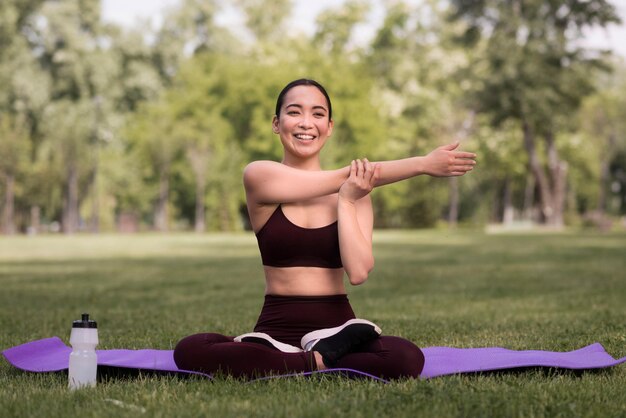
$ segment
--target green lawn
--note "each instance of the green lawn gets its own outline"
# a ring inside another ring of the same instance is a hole
[[[445,345],[460,347],[502,346],[514,349],[571,350],[598,341],[615,357],[626,357],[626,233],[604,235],[587,233],[486,235],[475,232],[441,231],[376,232],[375,240],[376,268],[365,285],[348,290],[356,315],[378,322],[385,334],[400,335],[422,346]],[[259,257],[252,234],[215,234],[198,236],[178,235],[0,237],[0,349],[55,335],[68,342],[71,322],[87,310],[99,324],[100,348],[172,348],[182,336],[208,330],[233,335],[251,331],[261,307],[264,287]],[[284,379],[246,384],[228,379],[216,381],[147,375],[130,378],[109,377],[95,388],[71,393],[66,389],[67,377],[62,374],[34,374],[19,372],[2,359],[0,363],[0,410],[3,416],[112,416],[272,416],[346,416],[351,417],[412,416],[626,416],[626,366],[580,374],[538,370],[393,382],[387,385],[364,380],[348,380],[336,377]]]

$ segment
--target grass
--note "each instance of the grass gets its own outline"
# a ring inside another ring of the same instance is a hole
[[[626,233],[601,235],[588,233],[489,235],[471,232],[424,231],[380,232],[375,235],[376,268],[366,285],[349,289],[351,301],[357,315],[376,321],[387,334],[404,336],[422,346],[445,345],[460,347],[502,346],[515,349],[571,350],[598,341],[615,357],[626,357]],[[208,330],[233,335],[250,331],[261,309],[264,281],[252,234],[170,235],[144,235],[126,236],[24,237],[0,238],[0,349],[55,335],[68,342],[71,321],[87,310],[99,323],[100,348],[172,348],[182,336]],[[106,377],[96,388],[69,393],[65,374],[35,374],[19,372],[2,359],[0,363],[0,410],[3,416],[99,417],[142,416],[347,416],[351,417],[390,416],[626,416],[626,366],[579,374],[541,370],[441,377],[427,381],[407,380],[387,384],[333,377],[284,379],[246,384],[228,378],[215,381],[170,376]]]

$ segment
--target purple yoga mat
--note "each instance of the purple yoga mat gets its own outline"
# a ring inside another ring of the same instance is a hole
[[[425,365],[421,378],[429,378],[453,374],[512,369],[528,367],[548,367],[579,370],[606,368],[626,362],[626,357],[616,359],[609,355],[598,342],[577,350],[566,352],[556,352],[532,350],[518,351],[495,347],[485,348],[464,348],[432,347],[424,348]],[[2,355],[16,368],[32,372],[53,372],[67,369],[71,350],[59,337],[53,337],[27,343],[4,350]],[[134,369],[195,374],[211,377],[205,374],[177,369],[173,359],[172,350],[161,350],[147,349],[137,350],[115,349],[113,350],[97,350],[98,365]],[[366,373],[349,369],[329,369],[323,373],[338,373],[383,380]],[[283,377],[307,375],[321,372],[288,374],[274,377]]]

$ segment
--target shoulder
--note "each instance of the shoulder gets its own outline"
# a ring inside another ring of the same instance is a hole
[[[244,185],[247,187],[261,181],[268,176],[275,175],[281,168],[282,164],[273,161],[265,160],[258,160],[250,163],[244,168],[243,175]]]
[[[279,168],[282,164],[274,161],[266,160],[258,160],[250,163],[244,168],[244,178],[248,176],[265,172],[269,170],[275,170]]]

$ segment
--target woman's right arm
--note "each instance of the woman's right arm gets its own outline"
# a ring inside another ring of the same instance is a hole
[[[313,171],[297,169],[272,161],[256,161],[249,164],[244,171],[244,185],[248,200],[263,205],[293,202],[301,201],[336,193],[348,177],[350,170],[349,166],[334,170]]]

